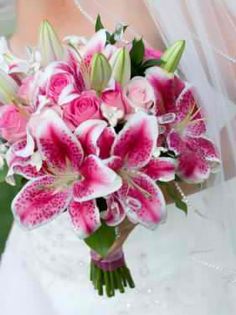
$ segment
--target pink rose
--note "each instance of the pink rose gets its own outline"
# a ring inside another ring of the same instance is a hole
[[[74,82],[73,77],[70,73],[64,72],[58,72],[60,73],[56,73],[51,76],[48,82],[47,88],[47,92],[46,93],[49,98],[56,102],[63,89],[69,85]]]
[[[0,131],[1,137],[11,143],[16,141],[20,139],[25,136],[26,132],[27,116],[25,116],[20,112],[16,106],[12,105],[4,105],[0,107]]]
[[[138,110],[143,110],[147,112],[148,112],[154,107],[155,103],[155,95],[154,90],[150,83],[145,78],[141,77],[135,77],[124,87],[123,92],[123,98],[126,104],[131,107],[133,111]]]
[[[54,62],[49,65],[42,74],[41,80],[41,84],[39,86],[39,94],[44,95],[51,100],[56,103],[57,103],[58,99],[60,95],[64,89],[65,88],[70,85],[70,86],[74,87],[75,83],[75,74],[73,70],[70,66],[70,65],[64,62]]]
[[[101,98],[102,100],[106,105],[114,107],[122,111],[124,114],[128,112],[127,111],[126,105],[123,100],[121,87],[120,87],[118,83],[116,83],[115,89],[107,90],[102,93]]]
[[[160,59],[163,53],[161,51],[153,49],[154,48],[149,47],[145,47],[144,58],[145,60],[154,59]]]
[[[80,123],[89,119],[95,119],[100,118],[100,100],[97,96],[95,91],[89,90],[91,91],[84,91],[69,103],[64,106],[63,113],[63,118],[72,128],[77,127]]]

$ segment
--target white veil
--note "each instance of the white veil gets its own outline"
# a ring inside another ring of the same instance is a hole
[[[186,221],[179,227],[186,230],[184,242],[188,250],[182,260],[191,260],[190,273],[195,274],[199,283],[195,286],[200,290],[205,284],[204,291],[208,285],[212,293],[207,292],[207,298],[211,296],[213,300],[206,301],[210,311],[210,303],[217,305],[217,314],[231,314],[232,303],[229,303],[229,299],[233,299],[230,292],[223,289],[216,291],[216,287],[230,286],[236,283],[236,196],[235,192],[236,184],[236,53],[236,6],[233,0],[206,0],[202,1],[196,0],[146,0],[145,2],[156,25],[155,32],[160,34],[166,45],[185,38],[187,46],[180,68],[185,78],[195,86],[201,103],[207,113],[208,121],[208,134],[217,144],[221,153],[223,162],[219,174],[213,176],[208,189],[189,197],[192,208]],[[79,6],[93,21],[98,13],[110,22],[127,22],[120,13],[119,9],[112,11],[105,5],[103,0],[93,0],[89,1],[77,0]],[[140,23],[144,23],[142,28],[131,29],[131,35],[137,33],[142,35],[145,30],[145,24],[139,16]],[[187,280],[183,280],[183,293],[186,288]],[[118,1],[114,1],[113,5],[118,7]],[[181,290],[180,278],[177,287]],[[220,303],[215,302],[219,298]]]

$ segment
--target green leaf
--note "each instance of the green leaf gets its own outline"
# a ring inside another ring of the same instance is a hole
[[[165,184],[166,191],[169,196],[174,202],[177,208],[181,210],[187,215],[188,213],[188,205],[182,199],[179,195],[179,193],[169,184]]]
[[[103,221],[102,224],[100,228],[94,233],[89,237],[85,239],[85,242],[88,246],[99,254],[103,257],[105,257],[113,244],[116,238],[115,232],[115,228],[107,226]]]
[[[142,67],[143,71],[144,71],[149,68],[154,66],[158,66],[163,65],[164,61],[161,59],[148,59],[150,60],[146,60],[142,65]]]
[[[13,199],[19,191],[23,186],[22,177],[16,176],[16,186],[11,186],[6,183],[0,183],[0,256],[3,251],[5,246],[5,245],[13,220],[13,216],[11,210],[11,203]]]
[[[138,65],[142,63],[144,58],[144,49],[145,51],[143,39],[138,40],[134,39],[133,42],[133,44],[130,52],[131,62],[136,65]]]
[[[187,215],[188,213],[188,206],[184,201],[179,199],[180,200],[176,200],[175,203],[176,207],[181,210]]]
[[[98,14],[96,21],[95,27],[95,31],[98,32],[100,30],[105,28],[101,20],[101,16],[99,15]]]
[[[5,177],[6,177],[8,170],[8,166],[7,168],[6,162],[3,167],[3,168],[0,169],[0,183],[3,183],[5,181]]]

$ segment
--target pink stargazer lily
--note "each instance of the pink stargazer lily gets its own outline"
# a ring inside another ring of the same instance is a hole
[[[163,123],[163,133],[164,137],[159,137],[159,141],[166,142],[167,138],[167,145],[170,150],[174,151],[178,158],[177,174],[184,180],[190,183],[201,183],[209,177],[211,171],[213,171],[220,162],[219,155],[216,148],[212,142],[205,137],[206,131],[206,126],[203,113],[200,109],[196,101],[191,88],[188,84],[182,81],[176,76],[167,72],[159,67],[151,67],[146,72],[146,77],[152,85],[155,90],[158,122]]]
[[[165,205],[165,201],[162,192],[155,182],[162,179],[171,180],[174,178],[175,168],[173,161],[167,159],[162,160],[156,159],[153,156],[158,135],[158,125],[155,117],[150,116],[143,112],[138,112],[131,117],[122,131],[118,135],[114,141],[111,151],[112,157],[107,160],[108,165],[115,170],[122,177],[123,183],[121,189],[107,198],[108,210],[103,214],[105,219],[109,225],[116,225],[122,221],[127,216],[132,223],[139,223],[151,229],[156,227],[158,223],[164,220],[166,216]]]
[[[32,175],[31,180],[27,183],[14,200],[12,204],[12,210],[17,220],[22,225],[29,229],[39,226],[51,220],[63,212],[67,209],[75,229],[81,238],[86,237],[94,232],[100,225],[100,216],[99,211],[96,205],[95,199],[99,197],[103,197],[116,191],[121,187],[122,182],[120,177],[112,170],[103,163],[101,159],[94,155],[89,155],[85,157],[81,144],[74,134],[68,128],[56,112],[50,109],[46,109],[40,116],[40,122],[36,131],[35,138],[38,150],[46,166],[41,169],[39,174],[35,177],[35,169]],[[24,163],[20,169],[20,173],[24,176]],[[28,165],[27,163],[27,178],[30,177]]]
[[[172,126],[172,128],[167,137],[167,143],[170,150],[174,151],[178,158],[178,163],[177,174],[188,183],[201,183],[209,177],[211,171],[214,171],[220,162],[219,155],[215,146],[210,140],[205,137],[206,127],[203,114],[197,104],[190,87],[187,85],[181,93],[176,102],[176,118]]]

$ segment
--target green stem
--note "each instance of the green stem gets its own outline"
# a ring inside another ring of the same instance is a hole
[[[126,277],[127,280],[130,287],[131,288],[135,288],[135,285],[129,270],[126,266],[124,269],[124,270]]]
[[[119,293],[123,293],[125,292],[121,279],[120,275],[118,271],[119,270],[115,270],[114,272],[116,279],[119,291],[121,292]]]
[[[125,273],[124,268],[126,267],[122,267],[118,269],[119,274],[120,273],[123,283],[124,287],[127,287],[127,282]]]
[[[104,271],[104,277],[105,283],[106,293],[108,297],[111,297],[111,288],[109,274],[107,271]]]
[[[97,272],[96,283],[96,287],[98,291],[98,293],[99,295],[103,295],[103,291],[102,276],[102,272],[103,274],[102,270],[98,268]]]

